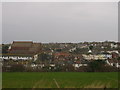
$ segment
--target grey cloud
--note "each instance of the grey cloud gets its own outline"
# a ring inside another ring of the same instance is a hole
[[[25,3],[3,3],[3,11],[2,9],[3,20],[2,25],[3,23],[3,43],[9,43],[13,41],[14,40],[30,40],[42,42],[72,42],[91,41],[99,41],[112,40],[117,41],[118,39],[118,10],[117,3],[104,3],[106,2],[101,3],[97,3],[93,2],[89,3],[81,3],[83,2],[75,3],[64,3],[66,2],[60,3],[40,3],[42,2],[36,3],[28,3],[23,2]]]

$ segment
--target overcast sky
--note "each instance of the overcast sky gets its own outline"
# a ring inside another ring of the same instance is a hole
[[[57,2],[59,3],[51,2],[52,3],[48,2],[45,3],[41,2],[37,3],[33,2],[32,3],[28,2],[26,2],[21,3],[3,3],[2,10],[2,42],[5,43],[10,43],[15,40],[29,40],[41,42],[72,42],[93,41],[103,41],[107,40],[114,41],[118,41],[118,9],[117,2],[111,2],[113,3],[107,2],[108,3],[102,2],[103,3],[97,2],[88,2],[90,3],[82,2],[66,2],[68,3],[62,2]]]

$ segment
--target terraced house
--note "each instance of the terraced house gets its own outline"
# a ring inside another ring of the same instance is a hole
[[[10,59],[16,59],[14,60],[19,59],[32,59],[34,56],[35,55],[39,53],[40,53],[42,48],[41,43],[35,43],[31,41],[13,41],[13,42],[9,48],[8,51],[8,55],[4,55],[3,58]]]
[[[14,54],[36,54],[40,52],[41,50],[41,44],[39,43],[34,43],[31,41],[13,41],[12,45],[9,47],[9,53]]]

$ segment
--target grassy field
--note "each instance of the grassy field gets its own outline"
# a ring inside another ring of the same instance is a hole
[[[2,87],[5,88],[105,88],[103,87],[110,88],[117,88],[118,86],[118,73],[116,72],[100,72],[102,73],[94,72],[89,73],[91,72],[4,72],[2,78]]]

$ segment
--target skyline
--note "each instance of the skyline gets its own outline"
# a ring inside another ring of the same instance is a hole
[[[117,3],[113,2],[108,2],[98,3],[93,2],[85,3],[81,2],[77,3],[71,3],[67,2],[59,3],[51,2],[53,3],[45,3],[41,2],[37,3],[28,3],[22,2],[24,3],[3,3],[2,10],[3,21],[2,24],[3,29],[2,36],[2,43],[10,43],[15,40],[30,40],[38,42],[38,41],[43,43],[56,42],[61,43],[68,42],[77,43],[86,41],[90,42],[95,41],[107,41],[105,40],[112,41],[118,41],[118,10]]]
[[[54,43],[59,43],[57,44],[62,43],[67,43],[65,44],[70,43],[76,44],[81,43],[86,43],[84,42],[91,43],[96,42],[100,43],[105,42],[113,42],[118,43],[120,41],[107,41],[109,40],[103,41],[86,41],[74,42],[43,42],[30,40],[14,40],[14,41],[7,43],[0,43],[3,44],[12,44],[14,42],[30,42],[41,43],[45,44]]]

